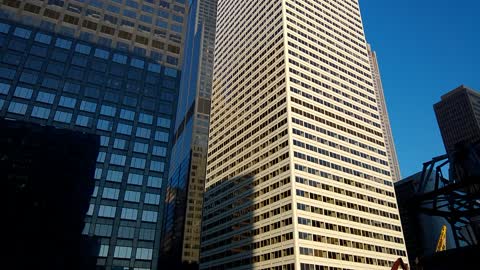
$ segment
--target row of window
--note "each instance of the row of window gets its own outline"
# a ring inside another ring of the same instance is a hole
[[[113,257],[115,258],[128,259],[132,258],[133,252],[133,248],[131,247],[117,246],[116,245],[113,253]],[[135,257],[133,258],[140,260],[152,260],[153,253],[153,249],[143,248],[137,248],[135,253]],[[108,255],[109,249],[109,245],[101,245],[100,248],[98,256],[101,257],[107,257]]]
[[[138,239],[142,241],[153,241],[155,240],[156,232],[154,229],[143,228],[129,227],[120,225],[118,229],[116,236],[120,239],[134,239],[137,234]],[[105,237],[111,237],[113,233],[113,225],[98,223],[93,225],[90,223],[86,223],[82,234],[87,235],[92,234],[96,236]],[[146,222],[141,225],[147,224]],[[142,242],[143,245],[146,242]]]
[[[130,185],[138,186],[142,186],[146,177],[147,179],[146,183],[147,187],[157,188],[161,188],[162,184],[162,178],[155,176],[151,175],[147,177],[141,174],[131,172],[127,174],[122,171],[113,169],[104,170],[104,169],[100,168],[96,168],[94,176],[95,180],[105,179],[111,182],[122,183],[124,180],[124,176],[126,176],[126,183]],[[122,167],[117,169],[123,169]],[[105,174],[103,174],[105,170]]]
[[[111,218],[115,218],[117,213],[117,207],[105,205],[98,205],[98,217]],[[126,220],[138,220],[138,215],[140,210],[131,208],[122,208],[120,218]],[[158,212],[154,211],[142,210],[141,221],[148,222],[156,223],[158,220]],[[89,209],[87,213],[88,216],[92,216],[94,214],[95,204],[90,204]]]

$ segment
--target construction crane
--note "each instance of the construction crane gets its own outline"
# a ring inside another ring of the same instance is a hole
[[[436,251],[434,252],[439,252],[447,250],[446,249],[446,242],[447,226],[445,225],[443,225],[441,230],[439,238],[437,242]]]

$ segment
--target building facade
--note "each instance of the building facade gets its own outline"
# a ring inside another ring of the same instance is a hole
[[[181,67],[181,55],[184,42],[185,15],[187,6],[185,0],[177,0],[173,1],[167,0],[114,0],[110,1],[94,0],[51,0],[47,1],[29,0],[7,0],[0,3],[0,17],[16,21],[24,24],[38,27],[46,31],[57,33],[74,38],[108,47],[116,48],[120,50],[133,52],[138,55],[147,57],[163,65],[176,68]]]
[[[163,250],[162,257],[167,264],[172,264],[183,267],[198,267],[200,248],[201,220],[202,216],[208,142],[208,135],[213,69],[213,59],[215,35],[216,13],[217,0],[190,1],[186,40],[186,46],[184,52],[184,63],[177,111],[169,180],[167,188],[163,240],[162,239]]]
[[[395,182],[402,180],[401,176],[399,164],[395,146],[386,104],[386,102],[381,79],[380,71],[375,50],[374,52],[369,44],[368,47],[368,51],[372,73],[373,82],[374,84],[377,102],[377,106],[379,111],[379,116],[381,117],[381,121],[383,133],[385,137],[385,142],[386,150],[391,171],[392,180]]]
[[[434,108],[437,120],[441,133],[447,154],[451,155],[454,150],[456,145],[460,143],[469,144],[480,143],[480,93],[462,85],[446,94],[441,97],[441,101],[435,104]]]
[[[117,50],[24,25],[8,20],[1,20],[0,28],[0,117],[21,120],[68,129],[92,133],[100,136],[100,151],[97,158],[95,173],[95,185],[83,231],[85,235],[98,237],[101,245],[97,257],[98,269],[133,269],[137,270],[156,269],[160,247],[161,220],[163,205],[161,198],[168,175],[170,146],[180,79],[180,71],[135,54]]]
[[[333,0],[243,1],[221,0],[218,3],[212,102],[202,236],[200,269],[388,269],[400,258],[408,262],[394,190],[380,114],[358,2],[350,0]]]

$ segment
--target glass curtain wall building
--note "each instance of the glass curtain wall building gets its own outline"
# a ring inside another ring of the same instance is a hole
[[[168,174],[171,138],[181,73],[176,69],[162,65],[143,57],[31,27],[7,20],[0,20],[0,117],[20,120],[96,134],[100,136],[100,148],[96,162],[94,191],[91,199],[83,234],[100,238],[100,247],[97,260],[98,269],[133,269],[137,270],[156,269],[159,254],[162,210],[163,206],[161,197]]]
[[[213,68],[213,60],[216,17],[216,0],[196,0],[190,2],[186,40],[186,46],[184,52],[184,64],[176,120],[169,180],[167,188],[165,215],[165,223],[162,244],[162,257],[169,266],[193,267],[198,266],[200,247],[201,219],[202,214],[208,139],[208,135]]]
[[[91,42],[125,51],[132,51],[139,55],[148,57],[166,66],[173,67],[181,67],[181,54],[184,42],[184,32],[186,5],[185,0],[113,0],[109,1],[97,0],[46,0],[42,1],[28,0],[5,0],[0,3],[0,17],[6,18],[44,29],[44,30]]]
[[[398,258],[408,261],[385,143],[363,26],[358,2],[354,0],[330,0],[246,1],[220,0],[218,4],[211,119],[210,126],[206,188],[202,226],[201,269],[298,269],[305,270],[390,269]]]

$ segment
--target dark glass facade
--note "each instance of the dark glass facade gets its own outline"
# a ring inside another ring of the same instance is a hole
[[[169,178],[167,189],[162,247],[162,260],[171,267],[198,268],[200,249],[200,240],[204,190],[206,173],[206,162],[208,146],[208,138],[210,114],[210,101],[212,85],[213,67],[213,58],[215,35],[217,1],[191,0],[189,6],[186,38],[186,45],[184,50],[183,71],[177,110]]]
[[[174,122],[179,85],[180,71],[166,67],[134,54],[119,51],[8,21],[0,20],[0,117],[21,120],[68,129],[93,133],[100,136],[100,149],[97,157],[94,178],[94,188],[82,234],[99,237],[100,247],[97,256],[98,269],[125,269],[138,270],[157,269],[162,219],[162,196],[168,175],[170,148],[172,137],[171,128]]]
[[[0,124],[0,179],[2,180],[1,197],[4,202],[1,206],[6,234],[3,238],[6,248],[3,252],[3,264],[5,268],[25,269],[78,270],[95,269],[95,262],[87,255],[97,250],[96,240],[81,235],[91,195],[94,189],[93,179],[100,141],[98,136],[69,130],[52,128],[30,123],[1,119]]]

